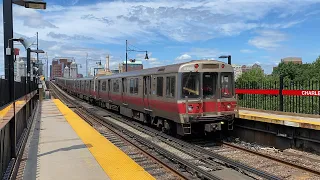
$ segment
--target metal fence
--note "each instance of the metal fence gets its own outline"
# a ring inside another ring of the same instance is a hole
[[[10,172],[13,167],[14,158],[16,158],[18,152],[21,148],[23,143],[21,143],[27,128],[29,123],[29,119],[35,107],[37,98],[36,93],[37,87],[37,83],[35,79],[28,84],[26,82],[26,78],[22,78],[22,82],[14,82],[14,99],[17,100],[23,100],[24,103],[14,106],[12,102],[9,101],[9,92],[8,81],[0,78],[0,111],[2,111],[2,116],[0,118],[0,180],[6,177],[11,175],[5,172]],[[30,94],[28,100],[26,94]],[[15,108],[15,111],[12,109]]]
[[[238,94],[239,100],[238,102],[240,107],[258,109],[276,111],[290,112],[295,113],[314,114],[320,115],[320,81],[297,81],[285,80],[281,77],[276,80],[271,80],[260,82],[253,81],[249,82],[236,83],[236,93]]]

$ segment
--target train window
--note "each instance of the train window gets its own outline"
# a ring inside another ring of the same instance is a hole
[[[102,91],[106,91],[106,81],[103,81],[102,84]]]
[[[163,77],[157,77],[157,96],[163,96]]]
[[[135,94],[139,94],[138,93],[139,79],[137,78],[135,79],[135,83],[134,90]]]
[[[175,77],[173,76],[169,77],[167,77],[166,80],[166,96],[169,97],[175,97]]]
[[[119,80],[114,80],[113,83],[113,92],[119,92]]]
[[[127,91],[127,79],[123,78],[122,81],[122,92],[126,93]]]
[[[233,95],[233,77],[232,73],[221,73],[221,97],[226,97],[224,98],[232,97]]]
[[[215,96],[216,92],[216,90],[217,78],[218,74],[214,72],[204,72],[203,75],[203,98],[209,98]]]
[[[133,94],[138,94],[138,78],[132,78],[134,79],[130,79],[130,93]]]
[[[195,72],[190,72],[186,73],[183,73],[182,78],[182,98],[184,98],[187,96],[190,98],[197,98],[201,95],[199,95],[200,83],[200,78],[199,73]]]

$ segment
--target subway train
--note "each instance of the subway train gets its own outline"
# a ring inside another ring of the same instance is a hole
[[[96,77],[74,79],[66,78],[55,78],[55,82],[60,88],[77,97],[107,109],[116,111],[123,115],[159,128],[163,131],[172,134],[183,136],[194,134],[208,134],[216,132],[227,131],[233,130],[233,122],[238,113],[235,92],[234,74],[232,66],[223,62],[214,60],[197,60],[188,62],[152,68],[109,75],[104,75]]]

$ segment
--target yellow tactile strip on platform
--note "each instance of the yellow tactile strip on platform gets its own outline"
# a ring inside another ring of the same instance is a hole
[[[113,180],[142,180],[155,179],[139,165],[135,162],[117,147],[114,145],[88,124],[81,118],[59,100],[55,98],[53,101],[77,134],[81,139],[95,158],[100,165],[109,177]]]

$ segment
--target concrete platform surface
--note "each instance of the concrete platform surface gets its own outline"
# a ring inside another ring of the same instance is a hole
[[[47,180],[65,179],[70,180],[86,180],[90,179],[99,180],[106,180],[110,179],[88,149],[86,144],[81,140],[66,120],[53,101],[54,100],[44,100],[40,107],[40,112],[34,124],[34,128],[30,134],[30,144],[27,144],[29,150],[23,174],[23,179],[28,180],[36,180],[34,179]]]
[[[291,115],[283,115],[270,113],[266,112],[262,112],[251,110],[239,110],[239,118],[264,122],[276,124],[279,124],[287,126],[298,127],[311,129],[320,130],[320,118],[306,117]]]

